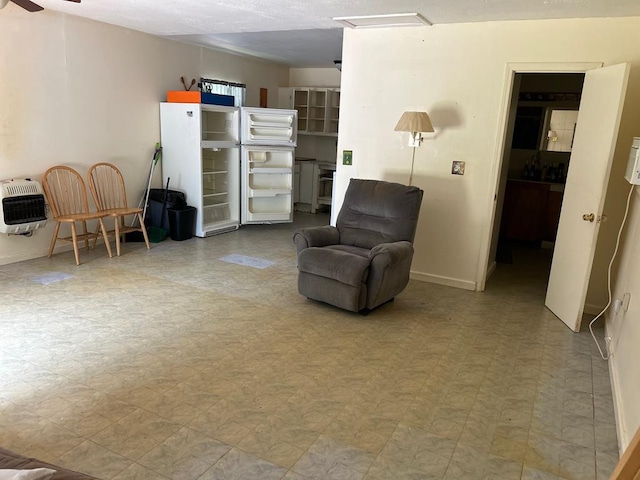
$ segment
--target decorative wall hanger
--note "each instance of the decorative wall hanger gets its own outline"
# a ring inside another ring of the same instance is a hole
[[[185,89],[185,91],[190,91],[192,87],[196,84],[196,80],[195,78],[193,79],[192,80],[189,86],[187,87],[184,76],[180,77],[182,83]]]

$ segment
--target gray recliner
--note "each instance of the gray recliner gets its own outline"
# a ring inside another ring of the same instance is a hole
[[[423,193],[419,188],[389,182],[373,180],[351,179],[335,227],[331,226],[305,228],[295,231],[293,239],[298,251],[298,291],[304,296],[351,311],[365,313],[391,300],[405,288],[408,282],[414,249],[413,244]]]

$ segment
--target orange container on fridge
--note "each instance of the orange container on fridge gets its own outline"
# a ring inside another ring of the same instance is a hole
[[[201,91],[167,91],[167,102],[174,103],[201,103]]]

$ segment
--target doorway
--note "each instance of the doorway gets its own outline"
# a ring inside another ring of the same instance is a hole
[[[550,310],[572,330],[578,331],[582,320],[605,200],[610,172],[614,156],[629,77],[630,66],[627,62],[604,67],[600,64],[508,64],[502,122],[499,132],[501,137],[499,159],[496,163],[495,190],[491,210],[491,228],[487,229],[485,264],[480,266],[478,289],[483,291],[487,279],[497,262],[490,264],[496,252],[502,209],[504,203],[508,173],[508,168],[503,168],[503,152],[512,141],[515,121],[508,123],[517,107],[516,97],[521,87],[513,88],[516,73],[584,73],[584,78],[578,123],[571,151],[571,166],[566,175],[566,181],[552,262],[544,304]]]
[[[562,203],[564,188],[584,79],[584,73],[516,73],[507,121],[507,133],[504,146],[494,230],[495,247],[491,252],[490,262],[497,268],[518,263],[515,268],[529,270],[535,265],[537,282],[549,273]]]

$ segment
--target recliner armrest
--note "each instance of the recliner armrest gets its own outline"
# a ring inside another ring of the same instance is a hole
[[[376,266],[380,266],[385,265],[392,266],[412,258],[414,249],[412,244],[407,241],[397,241],[399,242],[386,243],[380,244],[372,248],[369,253],[369,259],[372,264],[375,262]]]
[[[295,231],[293,238],[298,254],[303,250],[310,247],[321,247],[338,244],[340,236],[337,228],[327,225],[328,226],[303,228]]]

